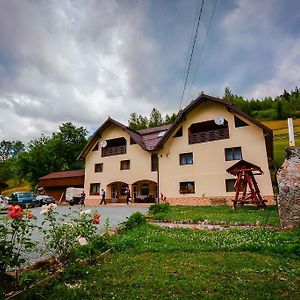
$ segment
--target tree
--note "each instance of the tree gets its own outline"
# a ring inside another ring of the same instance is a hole
[[[87,131],[82,127],[77,128],[71,122],[61,124],[58,132],[54,133],[50,137],[43,135],[29,143],[27,151],[20,154],[15,162],[14,167],[19,178],[25,178],[34,186],[37,182],[39,178],[51,172],[66,170],[72,170],[85,167],[84,166],[83,162],[76,161],[78,156],[86,144],[86,139]]]
[[[20,153],[25,150],[25,145],[20,141],[10,141],[2,140],[0,143],[0,161],[4,161],[9,159],[17,157],[19,153]]]
[[[154,127],[162,125],[164,123],[163,120],[162,116],[158,109],[154,108],[153,108],[150,114],[149,123],[149,127]]]

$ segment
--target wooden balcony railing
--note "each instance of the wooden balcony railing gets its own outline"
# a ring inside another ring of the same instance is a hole
[[[102,148],[102,157],[117,155],[126,154],[126,145],[122,146],[112,147],[108,147]]]
[[[189,136],[189,144],[201,143],[218,140],[227,139],[229,138],[229,129],[227,128],[220,128],[222,129],[218,129],[209,131],[195,133],[191,134],[190,132]]]

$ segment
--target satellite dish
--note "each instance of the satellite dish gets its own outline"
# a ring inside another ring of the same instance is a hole
[[[215,124],[218,125],[223,125],[224,123],[224,118],[221,116],[216,116],[214,119]]]
[[[107,141],[106,140],[102,140],[100,143],[101,148],[105,148],[107,145]]]

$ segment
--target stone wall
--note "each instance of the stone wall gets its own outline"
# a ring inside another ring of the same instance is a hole
[[[172,205],[177,205],[198,206],[204,205],[202,206],[209,205],[227,205],[231,206],[232,205],[232,201],[234,198],[234,196],[226,196],[222,197],[189,197],[171,198],[167,198],[167,202],[168,202]],[[263,196],[263,199],[269,201],[265,204],[270,205],[274,205],[275,203],[274,198],[271,194],[270,196]]]
[[[289,147],[285,149],[285,154],[286,158],[284,162],[276,174],[278,183],[279,193],[277,200],[278,204],[278,208],[281,226],[283,229],[290,228],[294,228],[300,225],[300,147]]]

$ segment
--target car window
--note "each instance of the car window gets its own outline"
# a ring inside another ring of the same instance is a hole
[[[32,197],[32,194],[30,193],[19,193],[18,196],[18,198],[21,198]]]

